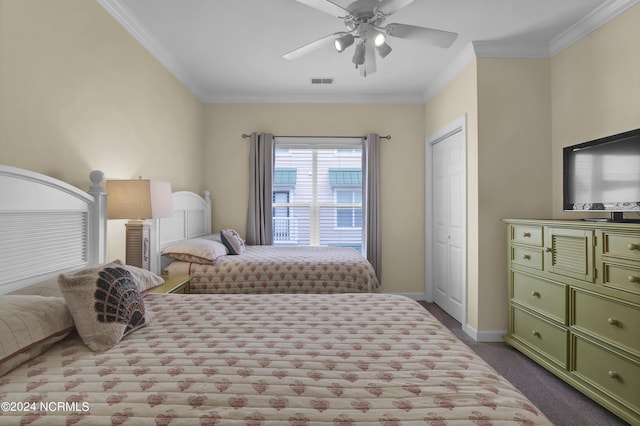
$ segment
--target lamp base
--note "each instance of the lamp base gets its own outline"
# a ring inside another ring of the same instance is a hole
[[[125,224],[126,230],[126,256],[125,263],[128,265],[135,266],[143,269],[150,270],[150,239],[151,227],[149,223],[142,220],[132,220]]]

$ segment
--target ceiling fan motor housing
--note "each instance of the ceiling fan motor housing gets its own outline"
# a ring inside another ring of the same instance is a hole
[[[359,28],[363,24],[368,24],[374,26],[378,26],[384,21],[385,16],[375,10],[378,4],[378,0],[357,0],[349,5],[346,9],[351,13],[343,18],[345,25],[349,30],[353,31]]]

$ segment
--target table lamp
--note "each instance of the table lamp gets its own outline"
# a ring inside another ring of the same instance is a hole
[[[108,195],[108,206],[107,213],[108,219],[130,219],[126,226],[126,264],[150,270],[150,245],[151,225],[147,219],[151,219],[172,216],[173,212],[171,186],[169,182],[141,179],[134,180],[106,180],[106,191]]]

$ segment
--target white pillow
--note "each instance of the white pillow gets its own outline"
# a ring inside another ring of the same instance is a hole
[[[227,248],[220,242],[199,237],[172,244],[163,250],[162,255],[174,258],[175,259],[189,262],[205,264],[212,264],[218,258],[228,254]]]

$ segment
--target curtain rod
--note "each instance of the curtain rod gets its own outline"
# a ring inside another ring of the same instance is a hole
[[[274,138],[282,137],[293,138],[361,138],[364,136],[307,136],[278,136],[274,135]],[[391,140],[391,135],[388,135],[384,136],[380,136],[380,140],[381,139]],[[250,138],[251,136],[252,135],[248,134],[243,133],[242,136],[243,139]]]

